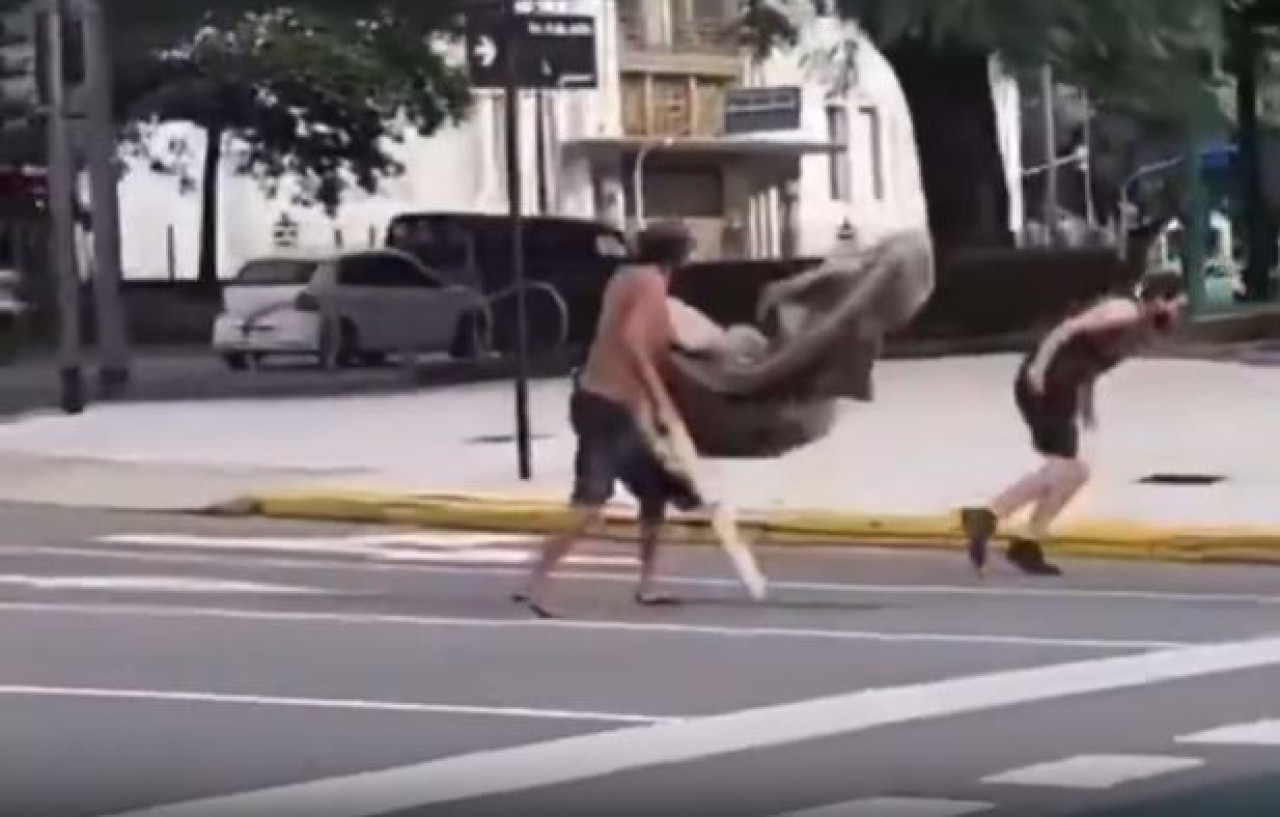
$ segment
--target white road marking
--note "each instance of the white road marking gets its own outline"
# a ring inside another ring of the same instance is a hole
[[[619,730],[461,756],[397,768],[158,807],[131,813],[129,817],[192,817],[273,814],[313,817],[362,817],[574,782],[640,769],[786,745],[895,725],[1066,697],[1129,688],[1280,664],[1280,637],[1080,662],[854,693],[665,724]]]
[[[176,691],[14,685],[0,685],[0,696],[133,700],[160,702],[177,702],[201,704],[224,704],[258,706],[373,711],[379,712],[472,715],[515,718],[644,724],[674,722],[678,719],[629,714],[514,707],[498,707],[425,703],[267,696]]]
[[[110,592],[205,593],[317,594],[340,595],[342,591],[310,587],[177,576],[96,576],[0,575],[0,585],[13,585],[39,590],[78,590]]]
[[[1111,650],[1156,650],[1195,646],[1186,642],[1060,638],[990,634],[964,634],[744,627],[602,620],[484,619],[320,612],[302,612],[122,604],[105,605],[53,603],[0,602],[0,612],[75,615],[162,618],[198,618],[287,623],[332,623],[387,626],[444,627],[466,629],[528,629],[569,632],[609,632],[656,635],[714,636],[732,638],[770,638],[823,639],[896,644],[917,643]]]
[[[985,802],[919,798],[868,798],[785,814],[777,817],[964,817],[993,809],[993,805]]]
[[[114,534],[97,537],[95,541],[109,545],[114,545],[223,551],[243,551],[303,554],[361,556],[389,561],[487,565],[524,565],[532,562],[537,554],[533,547],[541,542],[540,538],[526,535],[470,533],[441,531],[428,534],[393,534],[322,537],[281,537],[209,536],[178,534]],[[630,567],[639,563],[635,556],[614,557],[575,554],[568,557],[564,563],[584,567]]]
[[[386,533],[340,536],[220,536],[156,533],[127,533],[98,536],[95,540],[104,544],[118,544],[160,547],[187,547],[217,549],[242,549],[296,551],[364,550],[389,546],[415,546],[448,549],[466,548],[507,544],[517,545],[534,544],[540,541],[538,537],[517,534],[435,531],[428,533]]]
[[[478,548],[473,550],[459,551],[437,551],[402,549],[391,549],[379,552],[377,557],[389,561],[488,564],[523,565],[534,563],[537,555],[534,550],[520,549]],[[569,555],[564,563],[582,566],[627,567],[638,564],[638,558],[622,556],[616,557],[577,555]]]
[[[1251,723],[1243,723],[1176,738],[1178,743],[1189,744],[1240,746],[1280,747],[1280,720],[1263,720]]]
[[[985,784],[1096,790],[1110,789],[1123,784],[1146,780],[1159,776],[1203,766],[1205,761],[1195,758],[1131,755],[1083,755],[1058,761],[1034,765],[986,777],[980,781]]]
[[[1245,593],[1210,593],[1057,587],[1052,588],[994,585],[930,585],[811,582],[777,580],[770,583],[773,590],[851,595],[930,596],[953,596],[1001,599],[1012,598],[1039,598],[1095,602],[1102,601],[1280,606],[1280,595]],[[496,576],[523,575],[523,570],[513,568],[404,564],[383,564],[334,560],[293,560],[274,558],[236,559],[223,554],[132,553],[102,549],[50,546],[29,547],[16,546],[0,549],[0,554],[49,555],[54,554],[95,559],[193,564],[251,563],[256,566],[295,570],[327,569],[361,571],[411,571],[439,575],[471,575],[485,573]],[[564,571],[557,573],[558,580],[609,583],[635,583],[634,572],[621,573]],[[661,581],[678,586],[738,590],[740,585],[737,579],[682,576],[664,576]]]

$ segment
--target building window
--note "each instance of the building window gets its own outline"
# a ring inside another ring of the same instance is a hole
[[[847,108],[843,105],[828,105],[826,110],[828,141],[838,146],[837,150],[829,154],[830,196],[834,201],[851,202],[851,168],[849,158],[849,125]]]
[[[867,165],[870,171],[874,197],[878,202],[886,198],[884,140],[881,116],[878,108],[874,106],[865,106],[858,108],[866,138],[868,157]]]

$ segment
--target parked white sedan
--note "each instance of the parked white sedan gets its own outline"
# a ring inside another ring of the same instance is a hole
[[[375,364],[391,353],[447,352],[457,357],[475,356],[485,350],[490,330],[489,313],[484,296],[473,288],[445,283],[408,254],[393,250],[366,250],[319,256],[274,256],[249,261],[224,288],[224,307],[213,328],[213,348],[235,370],[269,355],[315,355],[327,367]]]

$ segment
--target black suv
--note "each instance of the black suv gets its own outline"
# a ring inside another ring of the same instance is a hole
[[[625,233],[608,225],[581,218],[531,216],[524,221],[523,253],[526,279],[531,285],[526,299],[529,311],[531,347],[537,350],[554,346],[561,333],[560,310],[546,286],[556,292],[568,311],[567,346],[578,348],[588,345],[593,335],[603,292],[610,275],[630,258]],[[410,253],[446,280],[475,286],[494,299],[495,343],[500,350],[513,348],[515,322],[509,222],[506,216],[468,213],[431,212],[398,214],[388,225],[385,245]]]

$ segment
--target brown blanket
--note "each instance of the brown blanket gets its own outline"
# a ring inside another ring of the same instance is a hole
[[[865,248],[846,242],[820,267],[767,288],[761,297],[757,326],[720,330],[689,306],[677,303],[672,311],[680,338],[693,340],[675,355],[675,369],[670,386],[698,451],[706,457],[772,458],[826,436],[834,422],[839,398],[869,401],[874,397],[872,372],[886,335],[908,324],[929,299],[935,284],[932,244],[926,231],[910,230],[893,233]]]

